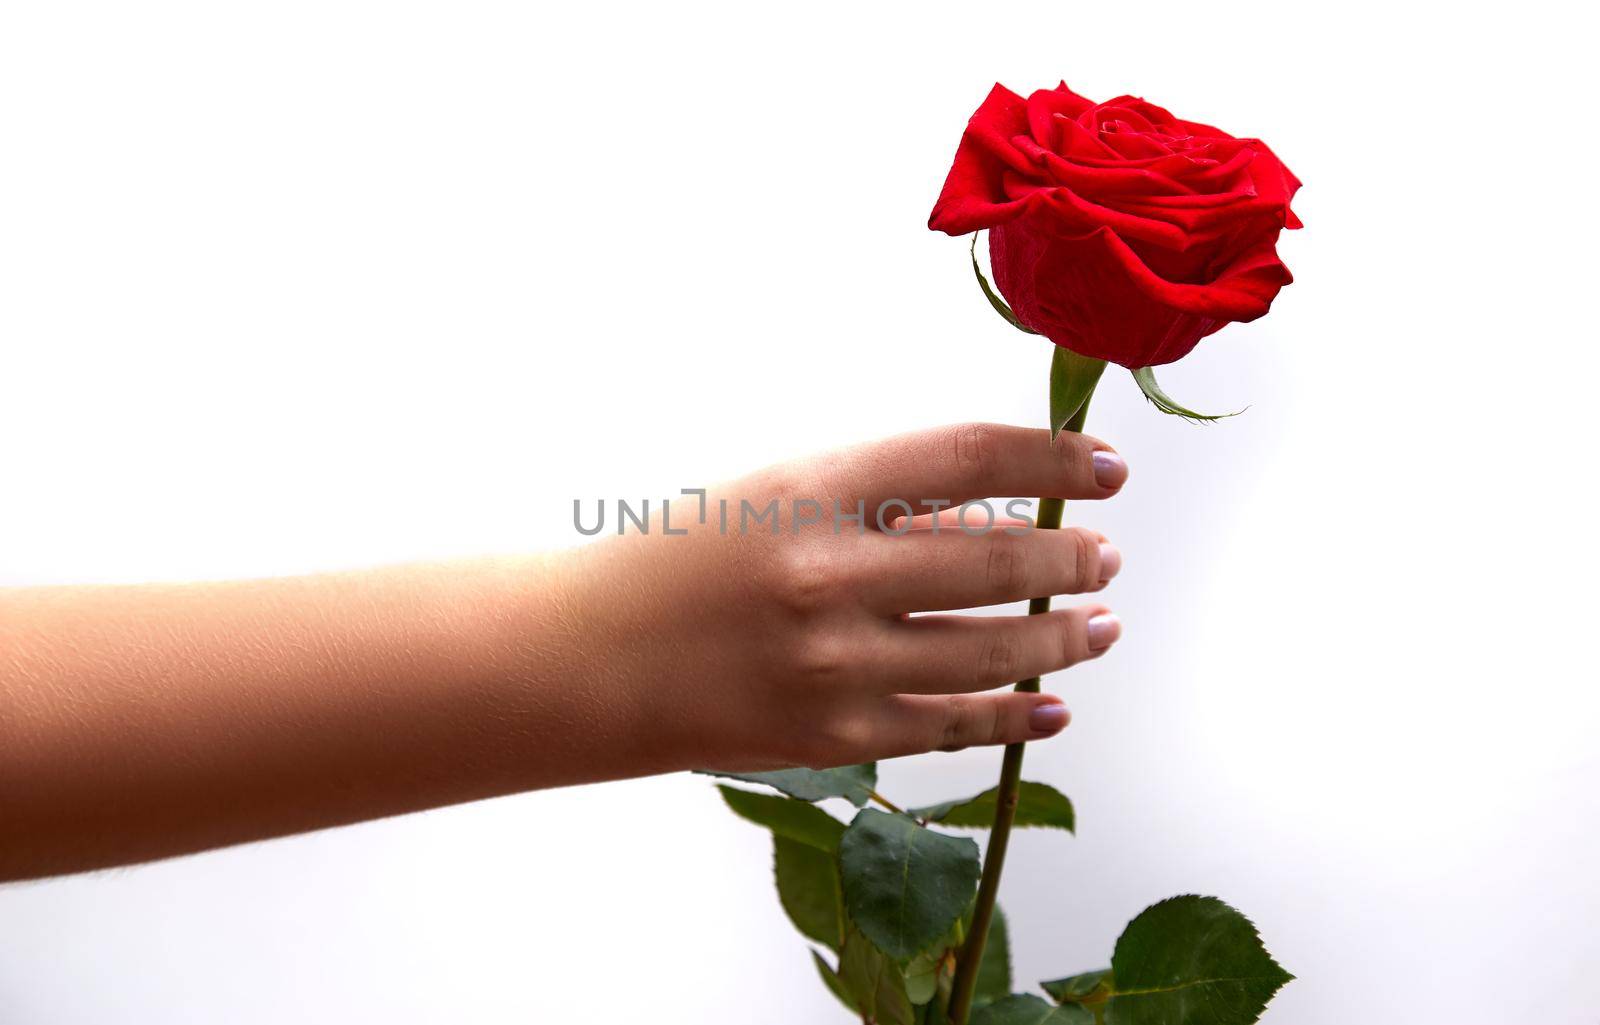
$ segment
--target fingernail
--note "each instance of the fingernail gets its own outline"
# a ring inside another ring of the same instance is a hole
[[[1100,583],[1104,584],[1118,574],[1122,564],[1122,559],[1119,549],[1109,543],[1103,543],[1099,545],[1100,568]]]
[[[1056,703],[1038,705],[1030,713],[1028,723],[1030,730],[1038,734],[1045,735],[1055,734],[1065,728],[1070,720],[1070,713],[1064,704]]]
[[[1119,638],[1121,631],[1120,620],[1113,613],[1103,613],[1090,618],[1087,623],[1088,644],[1091,651],[1098,652],[1107,649]]]
[[[1092,453],[1093,472],[1097,484],[1104,488],[1119,488],[1128,478],[1128,467],[1121,457],[1114,452],[1102,450],[1097,450]]]

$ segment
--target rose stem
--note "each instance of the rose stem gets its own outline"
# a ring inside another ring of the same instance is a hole
[[[974,988],[992,917],[1017,805],[1025,743],[1018,742],[1005,747],[998,789],[995,818],[987,848],[970,928],[960,953],[952,987],[949,1016],[950,1025],[967,1025],[974,993]],[[1060,498],[1040,498],[1037,525],[1041,529],[1059,529],[1065,504]],[[1089,404],[1087,397],[1083,405],[1062,430],[1076,433],[1082,432]],[[1051,597],[1030,599],[1029,616],[1050,611]],[[1021,692],[1039,692],[1041,678],[1035,677],[1018,682],[1014,690]]]
[[[890,812],[903,815],[907,814],[902,808],[880,794],[874,789],[868,789],[868,795],[869,799],[875,802]]]

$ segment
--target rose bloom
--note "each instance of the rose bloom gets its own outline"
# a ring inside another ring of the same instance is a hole
[[[1302,226],[1289,204],[1300,183],[1265,144],[1180,118],[1142,99],[1126,96],[1096,104],[1063,85],[1024,98],[997,84],[970,120],[929,223],[933,229],[957,236],[988,227],[994,282],[1022,325],[1079,354],[1137,368],[1174,362],[1228,322],[1253,320],[1265,314],[1279,290],[1293,279],[1275,251],[1280,230]]]

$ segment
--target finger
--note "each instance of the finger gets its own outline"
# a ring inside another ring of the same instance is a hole
[[[870,535],[858,550],[858,592],[869,609],[885,614],[971,608],[1055,595],[1099,591],[1121,569],[1121,553],[1098,533],[1080,528],[1058,530],[990,531],[976,537],[958,531],[916,532],[902,536]]]
[[[1127,466],[1109,445],[1092,437],[1063,431],[1052,441],[1048,431],[990,424],[967,424],[905,435],[848,452],[840,468],[848,499],[863,501],[869,524],[879,521],[878,511],[888,509],[887,516],[935,512],[932,501],[957,506],[967,501],[998,496],[1038,496],[1071,499],[1103,499],[1116,494],[1128,476]]]
[[[972,746],[1006,744],[1047,738],[1060,732],[1070,723],[1070,712],[1054,694],[1006,692],[993,694],[940,696],[899,694],[889,698],[882,711],[874,716],[869,731],[872,749],[883,752],[879,757],[896,757],[938,750],[953,751]]]
[[[1103,654],[1121,635],[1120,621],[1103,606],[1093,605],[1026,616],[922,616],[891,623],[879,657],[886,662],[877,675],[892,693],[946,694],[982,691],[1053,672]]]

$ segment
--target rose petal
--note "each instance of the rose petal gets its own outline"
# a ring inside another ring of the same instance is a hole
[[[1050,90],[1037,90],[1028,97],[1026,104],[1029,131],[1033,140],[1044,148],[1054,150],[1058,147],[1057,138],[1061,121],[1071,123],[1070,119],[1093,105],[1090,101],[1074,93],[1062,83],[1059,88]]]
[[[1169,363],[1187,354],[1201,338],[1228,322],[1253,320],[1266,313],[1274,296],[1293,279],[1276,255],[1271,235],[1232,258],[1208,284],[1171,282],[1154,272],[1127,243],[1106,227],[1074,238],[1038,230],[1046,214],[1041,211],[991,232],[991,257],[996,284],[1023,325],[1082,355],[1110,360],[1131,368]]]
[[[1027,157],[1015,151],[1008,140],[1027,130],[1025,103],[1021,97],[997,83],[969,122],[958,148],[952,166],[929,220],[929,227],[956,236],[1003,222],[1022,213],[1028,200],[1007,197],[1004,187],[1004,171],[1032,168]]]

